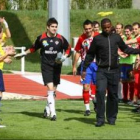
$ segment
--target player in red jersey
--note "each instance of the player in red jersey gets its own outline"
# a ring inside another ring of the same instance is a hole
[[[140,85],[139,87],[140,83],[139,80],[140,82],[140,71],[139,62],[138,62],[140,58],[140,57],[138,54],[135,62],[135,63],[133,72],[135,80],[134,83],[135,81],[134,86],[134,98],[132,104],[133,106],[133,104],[137,104],[139,99],[140,99]],[[134,37],[136,38],[140,37],[140,24],[137,22],[135,22],[132,24],[133,28]],[[135,43],[136,47],[136,48],[140,48],[140,45],[136,44]]]
[[[57,33],[58,23],[56,19],[54,18],[50,18],[47,22],[47,32],[44,32],[42,35],[38,36],[33,46],[23,53],[18,54],[14,57],[19,58],[20,58],[30,53],[32,53],[40,49],[41,66],[41,70],[44,83],[45,87],[46,85],[48,89],[47,94],[47,103],[46,107],[44,111],[44,117],[46,117],[50,116],[52,121],[54,121],[56,120],[55,101],[55,95],[56,89],[58,84],[60,84],[60,78],[62,63],[70,54],[70,50],[71,50],[70,46],[66,39],[61,35]]]
[[[94,32],[93,29],[93,23],[89,20],[85,20],[83,24],[84,32],[79,38],[75,48],[76,53],[75,53],[73,65],[73,74],[76,75],[77,70],[76,66],[79,59],[81,57],[82,62],[81,63],[81,73],[83,68],[83,63],[88,50],[93,39],[93,37],[98,35],[99,34],[98,32]],[[96,80],[96,74],[97,66],[95,62],[95,60],[87,69],[87,75],[83,81],[80,82],[83,84],[83,96],[84,102],[86,109],[85,113],[84,114],[85,116],[89,116],[90,114],[90,107],[89,103],[90,99],[90,85],[92,81],[92,85],[91,85],[94,90],[91,90],[92,93],[93,91],[95,95],[96,86],[95,88]],[[95,105],[95,100],[93,100]]]

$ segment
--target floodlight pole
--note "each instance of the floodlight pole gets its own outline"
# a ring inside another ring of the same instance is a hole
[[[60,33],[62,35],[70,42],[70,5],[69,7],[70,3],[70,0],[49,0],[49,18],[54,17],[57,19],[58,23],[58,33]],[[67,65],[71,65],[71,59],[66,59],[66,61],[62,64]]]

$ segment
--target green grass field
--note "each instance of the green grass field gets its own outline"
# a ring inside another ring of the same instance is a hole
[[[32,100],[8,100],[6,101],[2,101],[3,105],[1,108],[2,112],[0,112],[0,116],[3,120],[2,122],[7,128],[0,128],[0,139],[112,139],[140,139],[140,114],[135,114],[131,112],[132,107],[122,104],[119,105],[119,112],[117,121],[115,126],[111,126],[105,123],[105,126],[98,128],[94,126],[96,116],[93,110],[91,115],[87,117],[83,116],[84,110],[83,100],[57,100],[56,103],[57,117],[57,121],[53,122],[48,119],[44,119],[42,116],[44,107],[47,101],[43,100],[38,101]],[[92,103],[91,106],[92,109]]]

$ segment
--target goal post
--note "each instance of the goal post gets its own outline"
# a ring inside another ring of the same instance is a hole
[[[25,74],[25,57],[22,57],[21,60],[21,74]],[[20,47],[15,47],[14,46],[15,50],[21,50],[21,54],[22,53],[25,51],[26,47],[24,46]]]

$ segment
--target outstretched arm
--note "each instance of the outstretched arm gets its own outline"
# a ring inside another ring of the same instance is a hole
[[[1,22],[4,26],[4,28],[6,32],[7,38],[10,38],[11,37],[11,33],[7,22],[4,17],[0,17],[0,24]]]
[[[25,51],[24,51],[21,53],[16,54],[14,57],[14,58],[19,59],[20,59],[25,56],[31,53],[31,50],[29,49]]]
[[[127,46],[124,41],[123,41],[121,37],[120,38],[118,44],[118,45],[121,50],[122,51],[127,54],[140,54],[140,49],[135,49]],[[136,40],[138,41],[138,37]],[[134,41],[133,40],[133,42],[134,42]],[[131,41],[131,43],[132,43],[132,42]]]
[[[1,55],[0,53],[0,62],[4,61],[4,59],[5,59],[9,56],[14,56],[16,54],[15,50],[12,50],[8,51],[4,53],[4,51]]]
[[[40,44],[40,36],[38,37],[37,38],[34,45],[32,45],[32,47],[28,49],[27,50],[22,52],[23,53],[19,53],[13,57],[17,58],[15,59],[20,59],[25,56],[29,54],[34,52],[39,49],[41,45]]]
[[[128,40],[125,41],[126,44],[129,45],[137,43],[137,39],[135,37],[134,39]]]
[[[77,63],[80,57],[80,53],[78,52],[76,52],[74,56],[73,67],[73,75],[76,75],[77,71]]]

